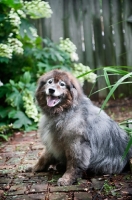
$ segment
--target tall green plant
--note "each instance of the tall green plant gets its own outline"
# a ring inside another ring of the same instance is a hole
[[[131,83],[132,85],[132,81],[129,81],[124,83],[125,80],[129,78],[132,78],[132,72],[126,71],[127,70],[122,70],[123,67],[118,67],[115,68],[111,67],[105,67],[104,70],[104,77],[106,81],[106,83],[110,91],[109,92],[101,107],[101,109],[105,109],[104,108],[106,105],[111,96],[114,95],[115,90],[122,84],[126,84]],[[121,122],[120,124],[121,128],[122,128],[130,135],[130,139],[125,151],[123,157],[125,157],[129,150],[132,144],[132,129],[126,126],[124,126],[124,122]],[[110,84],[109,74],[108,73],[116,74],[117,76],[117,74],[123,76],[113,85]],[[130,119],[126,119],[125,124],[129,126],[129,123]],[[130,67],[124,67],[128,69]],[[132,123],[131,121],[130,123]]]

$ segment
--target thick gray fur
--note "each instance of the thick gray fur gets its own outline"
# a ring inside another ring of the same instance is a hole
[[[96,107],[87,97],[83,96],[80,101],[79,106],[74,107],[67,112],[63,112],[63,113],[57,116],[51,116],[43,115],[40,124],[40,131],[39,129],[41,139],[46,146],[47,152],[53,156],[57,160],[62,162],[66,162],[66,149],[68,150],[73,158],[73,166],[83,170],[91,169],[92,171],[101,173],[105,174],[112,173],[119,173],[122,171],[131,155],[132,155],[132,148],[127,155],[125,159],[122,159],[122,157],[129,140],[129,138],[125,132],[103,111],[100,112],[100,108]]]
[[[124,160],[122,157],[129,141],[129,138],[126,132],[119,127],[117,123],[110,118],[104,111],[94,105],[83,93],[80,86],[77,81],[74,77],[68,73],[63,72],[58,70],[53,70],[47,74],[40,77],[38,84],[38,88],[36,92],[36,96],[38,103],[42,110],[43,114],[39,126],[39,132],[42,143],[46,146],[45,150],[43,154],[40,158],[38,162],[31,171],[39,171],[46,170],[50,164],[59,163],[63,163],[66,167],[66,171],[62,177],[58,181],[58,185],[69,185],[76,181],[77,178],[82,176],[82,172],[89,169],[96,173],[109,174],[116,173],[120,173],[123,169],[132,155],[132,147],[129,151]],[[47,96],[50,96],[49,91],[52,91],[52,96],[49,98],[55,99],[56,92],[60,96],[61,101],[56,106],[52,107],[48,107],[46,101]],[[60,80],[66,83],[61,85],[60,84]]]

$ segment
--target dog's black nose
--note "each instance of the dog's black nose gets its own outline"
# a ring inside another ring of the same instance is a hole
[[[55,92],[55,89],[49,88],[49,93],[52,94]]]

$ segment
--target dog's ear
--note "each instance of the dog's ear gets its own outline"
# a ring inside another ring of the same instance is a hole
[[[70,91],[73,101],[73,104],[74,106],[78,104],[79,101],[82,97],[83,93],[80,85],[77,83],[75,85],[73,84],[75,83],[71,84]]]
[[[73,99],[73,101],[77,101],[78,97],[78,93],[77,90],[73,84],[71,84],[70,89],[71,95]]]
[[[77,105],[79,100],[80,99],[81,99],[83,95],[83,91],[81,86],[77,79],[75,77],[68,73],[68,75],[70,82],[70,92],[73,99],[74,106],[75,105]]]

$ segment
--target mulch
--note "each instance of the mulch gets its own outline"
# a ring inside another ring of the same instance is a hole
[[[51,168],[50,171],[41,173],[25,173],[25,169],[29,166],[33,165],[37,162],[38,158],[42,153],[43,147],[35,131],[27,133],[18,132],[13,135],[8,142],[2,142],[0,149],[0,200],[26,200],[30,199],[39,200],[101,200],[112,200],[116,199],[123,200],[132,200],[132,174],[129,169],[118,175],[93,175],[84,173],[83,179],[78,179],[78,182],[76,184],[69,186],[62,187],[57,186],[57,182],[58,178],[63,174]],[[109,101],[106,108],[106,112],[114,119],[118,122],[122,121],[128,118],[132,118],[132,99],[127,98],[122,100],[114,101]],[[93,102],[99,106],[103,103],[101,102]]]

